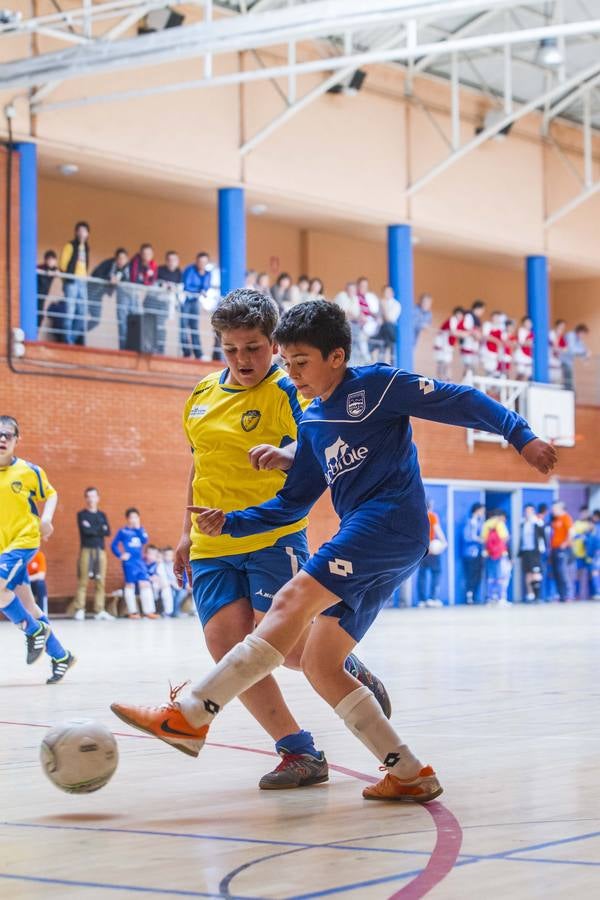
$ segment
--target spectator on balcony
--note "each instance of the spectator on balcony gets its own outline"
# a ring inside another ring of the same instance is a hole
[[[165,256],[165,263],[158,267],[157,280],[158,291],[148,294],[144,302],[144,309],[154,314],[156,319],[156,353],[161,355],[165,354],[166,338],[166,322],[172,316],[176,307],[179,308],[180,294],[183,277],[178,253],[173,250],[168,250]]]
[[[58,258],[56,252],[52,250],[45,251],[43,262],[38,266],[37,281],[37,327],[40,328],[44,317],[44,307],[49,295],[55,276],[59,273],[58,264]]]
[[[245,280],[244,287],[250,289],[256,289],[257,283],[257,272],[253,269],[248,269],[245,274]]]
[[[270,292],[281,314],[291,307],[293,304],[292,281],[291,276],[286,272],[281,272],[278,277]]]
[[[550,378],[553,383],[560,383],[561,379],[562,359],[562,355],[567,347],[566,336],[567,324],[565,320],[561,319],[556,319],[553,329],[549,333],[549,354]]]
[[[199,333],[199,328],[201,300],[206,297],[211,286],[211,273],[208,267],[210,259],[209,255],[206,251],[202,251],[197,254],[195,262],[186,267],[183,273],[183,282],[185,293],[185,298],[182,306],[180,322],[180,343],[183,356],[187,359],[193,355],[196,359],[202,358],[202,351]]]
[[[60,258],[60,270],[70,277],[64,279],[64,290],[66,309],[64,326],[66,342],[71,345],[83,345],[88,297],[87,290],[87,278],[89,269],[90,251],[88,238],[90,230],[87,221],[78,221],[75,226],[74,238],[63,246]]]
[[[518,330],[516,321],[511,318],[506,318],[505,323],[503,344],[499,364],[499,369],[501,377],[510,378],[514,355],[518,348]]]
[[[364,276],[357,278],[357,295],[359,304],[360,318],[360,325],[367,339],[373,338],[377,331],[379,326],[379,300],[375,294],[369,290],[369,284],[368,279]]]
[[[488,376],[495,376],[499,374],[500,368],[500,362],[504,341],[504,334],[505,314],[495,309],[492,313],[489,321],[483,323],[482,328],[481,360],[484,372]]]
[[[348,282],[343,290],[335,296],[334,301],[344,312],[351,328],[352,343],[350,363],[352,366],[367,365],[370,361],[368,347],[368,341],[362,330],[361,323],[360,306],[359,306],[356,282]]]
[[[560,358],[563,384],[566,389],[570,390],[574,390],[573,373],[574,362],[576,358],[588,358],[590,354],[585,342],[585,338],[589,331],[588,326],[583,323],[579,323],[574,330],[570,331],[565,334],[565,340],[566,346],[562,351]]]
[[[485,312],[485,303],[481,300],[476,300],[470,309],[465,314],[459,325],[459,331],[461,332],[460,347],[460,352],[465,375],[474,372],[477,367],[479,352],[479,346],[482,335],[483,316]]]
[[[413,312],[414,346],[416,345],[422,332],[432,327],[432,307],[433,301],[431,295],[427,293],[422,293],[418,302],[414,307]]]
[[[382,296],[380,302],[380,315],[381,323],[374,339],[379,342],[383,351],[383,360],[393,365],[395,350],[397,343],[397,323],[401,313],[401,304],[395,297],[393,288],[389,285],[385,285],[382,290]]]
[[[99,324],[102,310],[102,303],[104,296],[111,296],[117,291],[116,312],[118,325],[119,343],[119,349],[124,349],[127,316],[132,302],[132,292],[125,289],[119,288],[120,282],[130,282],[129,258],[126,248],[118,247],[113,256],[104,260],[92,270],[91,277],[102,280],[105,284],[90,282],[88,290],[89,303],[88,310],[87,331],[91,330]]]
[[[533,324],[530,317],[524,316],[520,321],[517,333],[517,348],[515,356],[516,370],[517,379],[526,381],[531,380],[533,364]]]
[[[438,379],[444,381],[448,381],[450,377],[451,367],[454,349],[458,344],[459,338],[459,328],[465,314],[462,307],[455,307],[451,316],[443,322],[437,335],[434,341],[434,356],[436,363],[436,374]]]
[[[257,277],[256,282],[256,290],[264,294],[270,294],[270,278],[267,272],[260,272]]]
[[[324,290],[324,285],[322,281],[319,277],[313,277],[310,281],[308,295],[307,299],[312,300],[325,299]]]
[[[313,299],[310,294],[310,280],[308,276],[304,274],[299,276],[296,288],[297,293],[295,302],[305,302]]]

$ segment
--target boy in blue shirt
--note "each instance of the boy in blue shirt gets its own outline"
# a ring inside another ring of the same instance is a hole
[[[409,416],[500,433],[537,470],[547,474],[556,464],[556,450],[533,435],[525,420],[471,387],[442,383],[380,364],[356,369],[347,366],[350,353],[350,328],[341,309],[323,300],[299,304],[286,313],[274,333],[291,380],[304,397],[315,398],[300,422],[296,456],[285,484],[276,497],[254,508],[226,514],[221,510],[195,507],[197,525],[205,534],[241,536],[274,528],[303,517],[328,486],[340,521],[339,532],[310,558],[305,567],[275,595],[271,607],[255,631],[234,647],[203,681],[194,684],[189,695],[159,708],[112,704],[113,711],[130,724],[196,756],[204,744],[210,724],[221,707],[282,664],[285,657],[314,618],[302,658],[303,669],[312,685],[388,772],[379,783],[362,791],[365,798],[426,803],[443,793],[434,770],[417,759],[389,723],[371,692],[344,669],[344,661],[394,591],[415,571],[428,550],[429,526],[424,493]]]
[[[136,583],[139,589],[142,612],[146,618],[155,619],[160,618],[156,613],[154,597],[147,566],[143,554],[143,548],[148,542],[148,534],[141,524],[139,511],[132,507],[125,511],[126,525],[117,532],[111,544],[111,552],[121,560],[125,584],[124,589],[124,596],[128,611],[128,617],[132,619],[139,619],[135,596]]]

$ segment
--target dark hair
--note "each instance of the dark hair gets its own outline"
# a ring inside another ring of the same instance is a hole
[[[290,279],[291,281],[291,277],[289,273],[285,272],[281,272],[278,276],[276,280],[276,285],[280,285],[283,279]]]
[[[464,314],[465,311],[463,307],[458,306],[454,308],[452,312],[452,315],[456,315],[458,313]]]
[[[600,509],[594,509],[592,513],[593,516],[596,517],[600,518]]]
[[[300,274],[298,278],[298,283],[304,281],[308,282],[310,284],[311,279],[310,278],[307,274]]]
[[[134,507],[131,507],[125,510],[125,516],[126,520],[133,512],[139,516],[140,514],[138,509]]]
[[[211,319],[211,324],[214,330],[219,334],[229,329],[244,328],[250,329],[257,328],[270,340],[277,324],[278,318],[278,309],[273,299],[268,295],[250,288],[243,288],[232,291],[222,300],[213,313]]]
[[[118,247],[115,251],[115,257],[116,257],[121,254],[123,254],[128,255],[128,251],[124,248],[122,247]]]
[[[198,259],[200,257],[205,257],[209,258],[210,256],[211,255],[207,252],[205,251],[201,251],[196,254],[196,259]]]
[[[89,232],[90,231],[90,227],[88,222],[83,220],[76,222],[74,230],[75,234],[80,227],[85,227],[88,231]]]
[[[476,502],[474,503],[473,503],[470,509],[470,515],[472,515],[478,510],[484,508],[484,504],[481,502]]]
[[[535,512],[535,507],[534,503],[530,503],[532,502],[524,504],[523,511],[527,510],[528,509],[533,509]]]
[[[589,329],[587,325],[584,323],[579,323],[581,324],[577,324],[574,330],[577,334],[578,332],[585,333],[589,333]]]
[[[0,415],[0,424],[10,425],[14,428],[16,436],[18,437],[20,433],[17,421],[14,417],[7,415]]]
[[[562,319],[556,319],[554,324],[555,326],[555,327],[561,324],[565,324],[566,326],[566,320]]]
[[[549,508],[548,504],[543,502],[538,504],[537,511],[539,513],[543,513],[541,514],[548,512]]]
[[[160,551],[157,545],[151,544],[146,544],[145,546],[145,550],[147,550],[151,549],[160,552]]]
[[[165,259],[166,258],[172,255],[179,255],[177,250],[168,250],[165,255]]]
[[[274,339],[283,346],[292,343],[305,343],[319,350],[325,360],[333,350],[340,348],[344,350],[346,360],[350,358],[351,346],[351,329],[344,312],[338,305],[322,300],[315,300],[300,303],[288,310],[281,319],[273,335]]]
[[[140,246],[140,253],[145,249],[152,249],[153,251],[153,246],[151,243],[145,242],[147,243],[142,243]]]
[[[478,299],[473,302],[472,307],[473,310],[477,308],[484,308],[486,305],[485,301],[481,300],[482,299]]]
[[[90,486],[85,488],[84,493],[84,497],[88,495],[89,493],[93,491],[97,493],[99,493],[98,489],[94,486]]]
[[[507,517],[507,515],[505,511],[499,508],[494,508],[496,509],[492,509],[488,515],[489,518],[498,517],[502,516]]]
[[[369,279],[364,275],[361,275],[356,279],[357,283],[358,283],[362,281],[367,281],[367,283]]]
[[[173,547],[171,545],[167,545],[162,548],[161,547],[161,552],[173,551]]]
[[[52,250],[47,250],[44,254],[44,260],[46,260],[51,257],[58,258],[57,255],[56,251]]]

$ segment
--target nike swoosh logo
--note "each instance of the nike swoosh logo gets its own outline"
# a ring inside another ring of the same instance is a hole
[[[165,719],[161,724],[161,730],[166,733],[181,736],[193,738],[197,738],[199,735],[188,733],[171,728],[168,723],[168,719]]]

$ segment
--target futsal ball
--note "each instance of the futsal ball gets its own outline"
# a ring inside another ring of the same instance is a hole
[[[59,788],[68,793],[90,793],[100,789],[108,782],[116,770],[118,762],[118,750],[116,740],[110,731],[102,724],[92,720],[74,720],[57,725],[48,731],[42,741],[40,752],[42,766],[49,779]]]
[[[429,553],[436,556],[441,554],[444,551],[445,547],[444,543],[440,540],[436,538],[430,541],[429,549]]]

